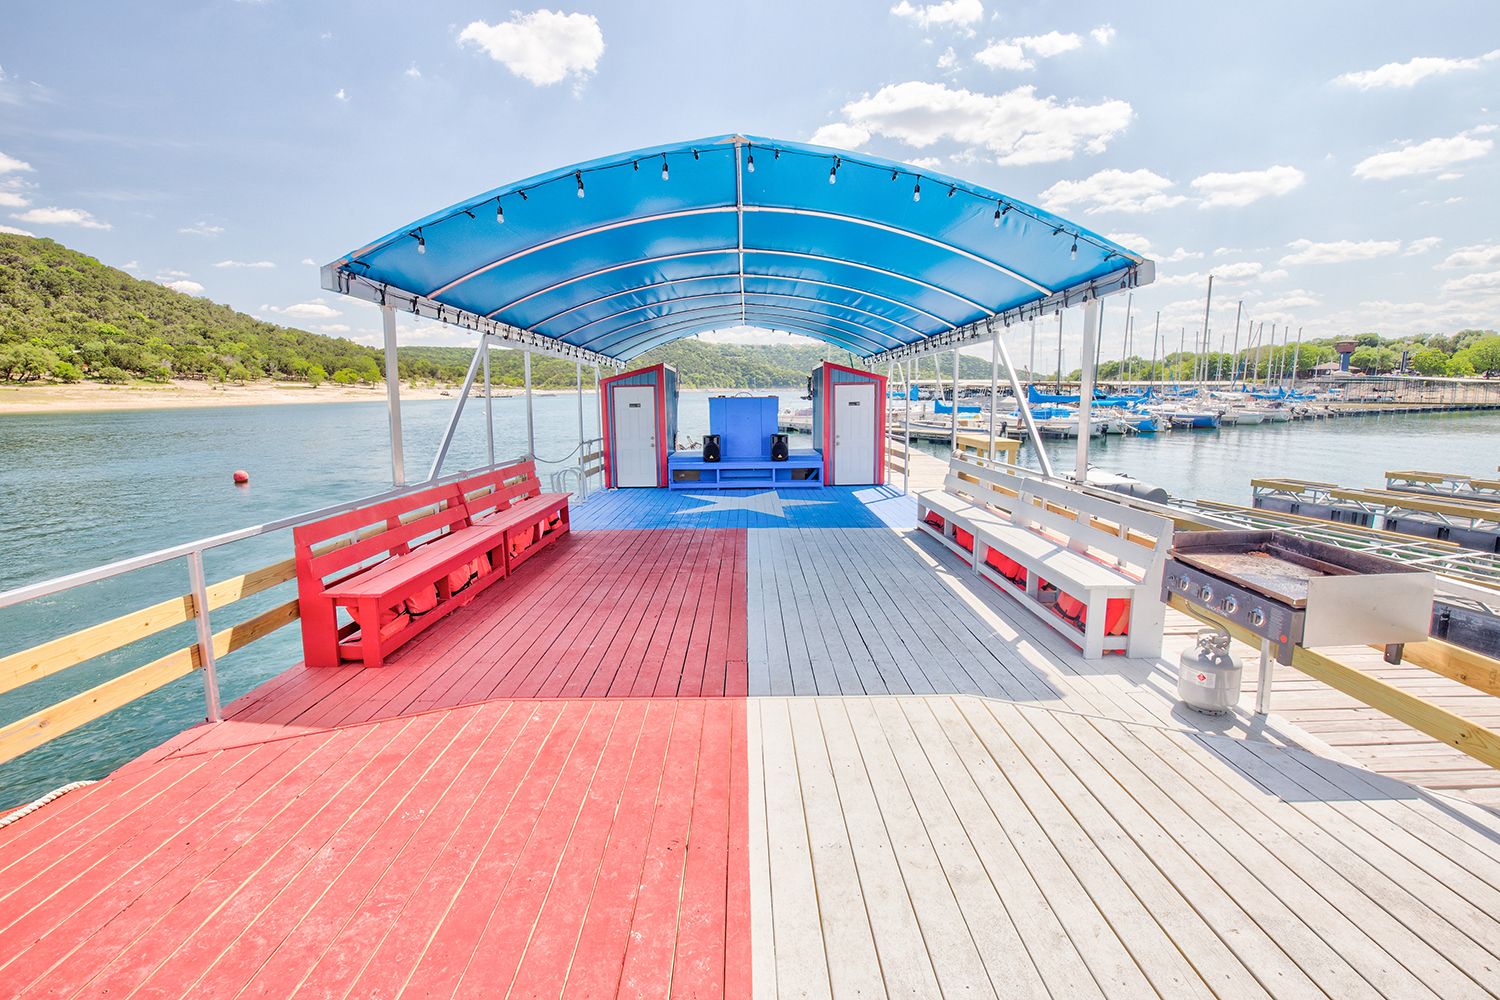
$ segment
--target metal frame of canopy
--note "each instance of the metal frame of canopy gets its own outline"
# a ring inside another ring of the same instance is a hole
[[[857,154],[738,134],[629,152],[562,168],[475,197],[405,226],[323,267],[323,288],[373,302],[384,312],[394,479],[403,482],[395,327],[397,308],[478,333],[481,340],[431,474],[438,476],[469,389],[493,342],[525,351],[530,431],[530,354],[570,359],[580,366],[617,365],[670,340],[730,325],[749,325],[815,337],[867,360],[873,369],[951,350],[988,338],[1002,357],[1022,415],[1046,473],[1051,471],[1002,335],[1004,327],[1079,304],[1085,305],[1084,396],[1080,414],[1078,478],[1086,474],[1089,408],[1100,297],[1150,283],[1155,263],[1052,214],[964,181]],[[664,189],[647,180],[659,160],[663,182],[676,162],[681,182]],[[911,199],[890,196],[890,182],[914,182]],[[757,151],[768,168],[748,183]],[[935,196],[918,209],[924,181]],[[585,204],[585,176],[594,195]]]

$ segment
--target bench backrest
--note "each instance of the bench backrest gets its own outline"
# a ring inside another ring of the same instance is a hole
[[[1171,519],[1078,491],[1033,472],[1006,465],[970,461],[955,455],[944,487],[949,491],[963,494],[1008,516],[1016,525],[1032,527],[1067,539],[1070,549],[1107,555],[1118,565],[1133,567],[1143,578],[1159,566],[1171,544],[1173,527]]]
[[[409,494],[368,507],[341,513],[317,522],[295,527],[293,533],[299,580],[312,584],[340,571],[373,563],[377,558],[405,554],[415,545],[469,524],[470,520],[457,484],[449,484]]]
[[[524,461],[501,467],[471,478],[460,481],[459,485],[471,522],[496,511],[503,511],[528,498],[539,495],[543,492],[536,471],[534,462]]]

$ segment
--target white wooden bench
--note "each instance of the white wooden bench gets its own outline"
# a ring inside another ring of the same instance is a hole
[[[985,577],[1081,648],[1085,659],[1096,659],[1113,650],[1134,657],[1156,657],[1161,653],[1165,605],[1160,600],[1163,567],[1174,529],[1170,518],[1124,506],[1015,466],[967,459],[955,454],[943,489],[918,492],[918,525]],[[1111,631],[1111,616],[1119,619]]]

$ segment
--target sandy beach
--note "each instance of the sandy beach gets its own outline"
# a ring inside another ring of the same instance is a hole
[[[192,380],[175,380],[168,384],[119,386],[87,382],[64,385],[16,386],[0,385],[0,414],[81,412],[219,406],[384,401],[385,385],[341,385],[328,381],[313,389],[305,383],[260,382],[243,384],[218,384]],[[400,389],[403,401],[454,398],[460,389],[429,385],[414,387],[404,382]],[[525,394],[522,388],[494,387],[491,395],[500,397]],[[554,395],[553,389],[533,395]],[[471,398],[480,395],[477,387]]]

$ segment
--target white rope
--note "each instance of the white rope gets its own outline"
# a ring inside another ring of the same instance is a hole
[[[4,828],[46,805],[56,799],[73,790],[96,783],[94,780],[84,780],[67,784],[28,804],[14,811],[0,819],[0,828]]]

